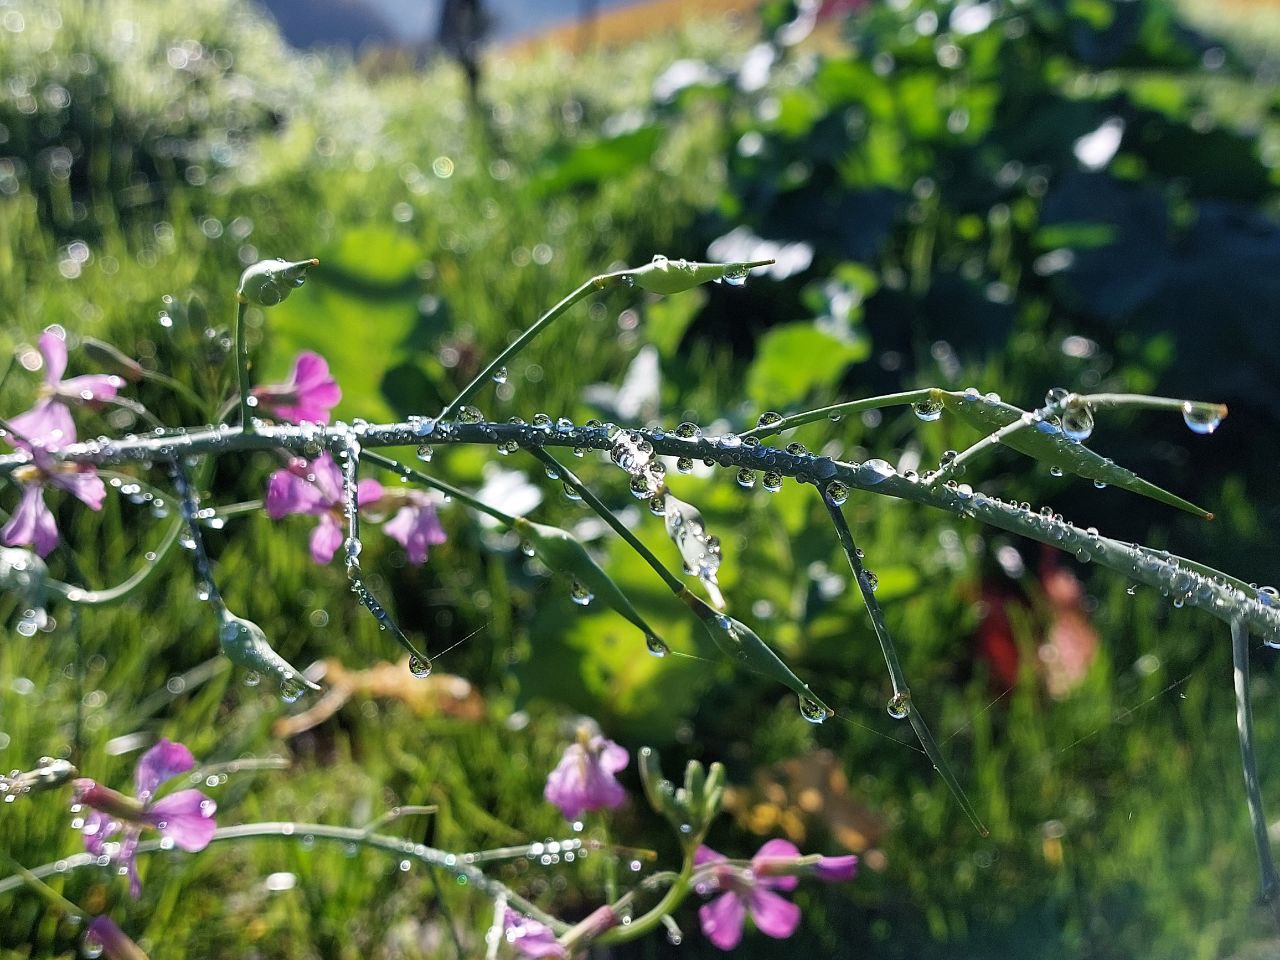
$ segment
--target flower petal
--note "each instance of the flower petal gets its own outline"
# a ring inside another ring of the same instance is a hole
[[[367,506],[379,500],[383,495],[383,486],[376,480],[369,478],[358,481],[357,489],[357,504]]]
[[[699,919],[702,931],[715,946],[722,950],[731,950],[738,945],[741,939],[745,913],[743,902],[737,894],[729,892],[708,903],[702,905],[699,909]]]
[[[429,547],[445,542],[446,537],[433,505],[422,506],[404,506],[383,527],[385,533],[405,547],[410,564],[419,565],[426,561]]]
[[[9,423],[12,428],[12,445],[26,449],[33,447],[53,449],[75,442],[76,436],[74,423],[67,407],[56,400],[48,398],[40,401],[30,410],[9,419]]]
[[[105,485],[93,467],[67,470],[58,470],[48,475],[48,481],[50,485],[66,490],[94,510],[100,510],[106,494]]]
[[[801,855],[799,849],[792,843],[784,839],[775,838],[763,844],[752,859],[752,868],[762,885],[773,889],[792,890],[798,885],[798,878],[793,875],[774,876],[771,870],[772,862],[776,862],[780,866],[790,867]]]
[[[67,347],[64,337],[56,327],[47,327],[38,339],[38,347],[45,361],[44,379],[47,384],[56,384],[60,382],[67,366]]]
[[[328,565],[332,560],[334,555],[343,542],[344,538],[342,531],[333,517],[326,513],[321,515],[317,526],[310,537],[310,550],[313,561],[321,565]]]
[[[55,391],[57,396],[73,403],[92,403],[104,401],[115,397],[124,384],[122,379],[114,375],[97,374],[76,377],[59,383]]]
[[[8,522],[0,532],[0,540],[7,546],[32,546],[40,557],[45,557],[58,543],[58,533],[54,516],[45,504],[43,498],[43,488],[37,484],[25,484],[19,504]]]
[[[557,940],[553,931],[543,923],[524,916],[507,907],[504,917],[504,937],[514,948],[516,952],[524,956],[538,958],[543,957],[564,958],[565,954],[564,948]]]
[[[93,918],[87,926],[84,938],[87,955],[98,955],[99,952],[109,960],[148,960],[147,956],[138,945],[130,938],[107,916],[98,916]]]
[[[601,768],[611,774],[617,773],[626,767],[629,761],[629,754],[627,750],[616,743],[600,736],[592,738],[590,745],[591,750],[598,753],[598,763]]]
[[[694,862],[695,866],[701,866],[710,863],[725,862],[727,859],[724,855],[704,845],[700,845],[695,852]]]
[[[761,887],[756,887],[748,894],[751,913],[757,928],[768,936],[779,939],[790,937],[798,927],[801,917],[801,912],[798,906],[776,893]]]
[[[266,512],[271,519],[277,520],[289,514],[310,513],[317,513],[327,509],[319,490],[315,485],[287,469],[281,469],[272,473],[269,478],[266,499]]]
[[[828,883],[849,881],[856,875],[858,864],[858,857],[854,855],[843,855],[845,856],[822,857],[813,868],[815,876]]]
[[[189,749],[181,743],[162,738],[156,744],[143,754],[138,763],[134,775],[135,793],[138,799],[145,803],[153,796],[158,786],[180,774],[188,772],[194,767],[194,759]]]
[[[200,851],[207,846],[217,828],[215,819],[216,803],[198,790],[188,789],[166,796],[151,806],[144,815],[145,819],[181,849],[190,852]]]

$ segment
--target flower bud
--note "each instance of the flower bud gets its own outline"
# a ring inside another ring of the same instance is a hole
[[[97,366],[130,382],[136,382],[144,376],[144,368],[135,360],[126,355],[113,345],[92,337],[81,337],[80,345],[84,352]]]
[[[281,303],[296,288],[302,285],[306,277],[306,270],[318,264],[316,259],[293,262],[276,259],[260,261],[250,266],[242,273],[237,293],[238,299],[242,302],[264,307],[269,307]]]
[[[751,269],[773,263],[772,259],[747,262],[721,263],[701,263],[681,259],[675,260],[659,255],[650,264],[624,273],[624,279],[628,279],[639,288],[659,294],[668,295],[684,291],[708,282],[726,281],[734,285],[741,285]]]

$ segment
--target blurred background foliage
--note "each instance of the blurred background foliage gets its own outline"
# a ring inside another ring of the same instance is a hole
[[[1279,580],[1277,456],[1277,65],[1255,25],[1205,29],[1208,11],[1151,0],[897,0],[838,15],[769,0],[754,18],[730,17],[576,58],[554,50],[487,62],[478,106],[448,63],[413,69],[292,51],[254,8],[227,0],[0,0],[0,349],[22,356],[47,323],[101,338],[196,390],[203,407],[145,381],[135,393],[166,422],[205,423],[231,386],[228,327],[239,270],[261,256],[320,257],[313,279],[278,310],[249,316],[260,380],[279,379],[302,347],[325,353],[346,393],[339,415],[373,419],[433,413],[524,325],[590,275],[654,255],[779,258],[768,279],[656,301],[619,291],[591,300],[527,351],[479,405],[495,419],[536,414],[746,428],[763,409],[791,410],[919,385],[977,386],[1029,407],[1049,388],[1161,392],[1229,402],[1233,413],[1211,441],[1158,418],[1106,415],[1093,446],[1216,512],[1212,525],[1046,473],[1002,450],[970,468],[967,482],[1267,583]],[[820,505],[807,490],[749,491],[702,470],[670,481],[724,540],[723,584],[731,605],[842,713],[815,730],[781,689],[705,659],[647,657],[634,630],[610,612],[571,605],[567,588],[454,504],[442,508],[450,538],[420,570],[373,533],[363,563],[411,633],[439,652],[437,680],[376,683],[366,671],[397,653],[349,600],[342,572],[309,562],[305,522],[241,516],[208,533],[224,595],[295,663],[327,658],[352,697],[331,719],[298,733],[308,700],[288,707],[217,660],[214,624],[182,562],[169,562],[142,597],[75,617],[56,607],[51,630],[0,644],[0,766],[26,768],[43,754],[73,756],[88,776],[123,784],[139,750],[159,734],[184,741],[206,762],[279,754],[293,761],[287,773],[237,774],[215,789],[222,823],[288,819],[359,825],[398,803],[438,803],[437,817],[391,828],[459,851],[565,834],[568,828],[537,796],[580,713],[629,746],[658,745],[672,768],[686,757],[725,761],[737,790],[712,845],[748,856],[766,836],[788,835],[807,850],[861,852],[865,869],[848,888],[800,888],[806,923],[792,942],[747,937],[743,957],[1273,957],[1276,942],[1254,906],[1257,880],[1237,759],[1227,637],[1217,622],[1037,547],[914,507],[857,497],[846,506],[903,649],[913,689],[993,834],[980,839],[885,710],[886,672]],[[319,843],[259,841],[149,859],[140,902],[108,873],[69,875],[59,887],[87,909],[111,913],[157,957],[477,956],[490,905],[421,869]],[[649,572],[523,457],[441,448],[429,468],[465,487],[527,487],[540,519],[576,527],[676,650],[693,650],[691,624]],[[166,512],[123,479],[100,516],[57,503],[72,548],[50,558],[55,574],[103,587],[146,561]],[[793,438],[830,455],[920,468],[975,439],[962,425],[891,412],[804,427]],[[29,798],[0,809],[4,847],[31,866],[80,849],[60,801]],[[495,874],[570,918],[600,902],[600,857],[549,868],[521,859]],[[72,955],[77,933],[25,893],[6,903],[0,950],[17,957]],[[1274,797],[1280,749],[1272,660],[1259,651],[1253,690],[1265,791]],[[589,462],[581,470],[658,554],[675,564],[673,548],[611,468]],[[275,461],[263,455],[222,462],[206,499],[222,505],[257,498]],[[614,820],[613,839],[674,854],[638,800]],[[0,410],[25,410],[37,381],[20,370],[5,383]],[[82,420],[85,435],[134,429],[127,410]],[[715,956],[686,908],[683,956]],[[674,956],[660,937],[616,956]]]

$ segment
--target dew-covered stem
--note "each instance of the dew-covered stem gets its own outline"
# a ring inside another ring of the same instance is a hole
[[[401,477],[442,493],[475,510],[483,513],[509,527],[514,523],[515,518],[479,500],[470,494],[444,481],[416,470],[391,458],[362,449],[361,459],[392,472]]]
[[[907,718],[925,752],[970,821],[982,836],[990,835],[946,759],[916,705],[912,702],[910,689],[882,610],[875,596],[875,584],[862,562],[862,556],[840,507],[827,492],[823,492],[823,501],[830,515],[840,543],[850,565],[872,623],[890,674],[893,695],[888,705],[889,714],[897,719]]]
[[[1272,855],[1267,824],[1263,810],[1257,759],[1254,748],[1250,685],[1249,630],[1240,620],[1231,622],[1233,661],[1233,680],[1237,709],[1236,714],[1244,780],[1251,823],[1259,860],[1261,879],[1261,900],[1270,907],[1278,925],[1280,925],[1280,878]]]
[[[0,846],[0,861],[15,872],[13,876],[0,880],[0,884],[16,881],[13,886],[25,886],[37,894],[57,912],[63,916],[83,920],[88,915],[75,904],[51,888],[36,871],[27,868],[19,862],[4,848]],[[0,888],[1,893],[13,887]]]
[[[410,669],[415,676],[426,677],[431,671],[431,660],[416,647],[365,583],[359,557],[362,549],[358,495],[358,473],[362,450],[359,442],[349,435],[337,451],[343,480],[343,511],[347,526],[347,537],[344,544],[345,566],[351,590],[376,620],[380,630],[388,631],[410,655]]]
[[[198,494],[193,485],[186,466],[180,459],[172,459],[168,466],[179,502],[180,526],[187,535],[200,588],[220,618],[228,612],[215,582],[210,561],[204,543],[203,534],[197,519],[199,511]]]
[[[129,577],[115,586],[98,590],[89,590],[59,581],[48,580],[48,589],[53,593],[72,603],[83,606],[105,606],[127,599],[147,584],[156,573],[164,566],[180,536],[184,523],[181,517],[174,517],[169,523],[154,550],[154,559],[148,559]]]
[[[575,490],[580,496],[627,544],[633,548],[678,596],[686,591],[685,585],[657,558],[579,478],[539,445],[527,446],[528,451],[545,465],[555,471],[563,481]]]
[[[245,333],[245,322],[248,304],[242,299],[237,299],[235,334],[237,362],[238,405],[240,412],[241,428],[247,433],[252,433],[256,430],[252,414],[250,362],[248,345]]]
[[[762,440],[773,437],[793,428],[817,421],[860,413],[870,410],[915,403],[927,399],[932,392],[930,388],[915,390],[843,402],[763,422],[737,435],[741,438],[755,437]]]

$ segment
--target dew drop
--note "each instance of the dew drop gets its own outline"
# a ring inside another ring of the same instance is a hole
[[[691,458],[685,457],[677,458],[676,467],[677,471],[683,474],[687,474],[692,472],[694,468],[694,462]]]
[[[943,406],[941,402],[932,397],[928,397],[917,402],[913,406],[913,411],[918,419],[925,422],[932,422],[938,420],[942,416]]]
[[[1064,472],[1063,472],[1062,468],[1056,465],[1052,465],[1049,469],[1050,475],[1056,478],[1062,477]]]
[[[580,494],[573,486],[566,482],[563,486],[563,492],[565,497],[570,500],[576,502],[581,500],[582,498]]]
[[[838,480],[834,480],[827,485],[826,490],[826,495],[829,501],[838,507],[847,501],[849,491],[846,484]]]
[[[654,634],[648,634],[645,638],[647,650],[653,656],[659,658],[665,657],[670,651],[666,643]]]
[[[466,424],[473,424],[482,422],[484,417],[480,410],[473,406],[467,405],[462,405],[457,412],[457,418],[459,422]]]
[[[261,681],[261,676],[256,672],[251,671],[245,675],[243,682],[246,687],[252,688],[258,686]]]
[[[1217,409],[1201,407],[1187,401],[1182,404],[1182,413],[1184,421],[1189,429],[1198,434],[1205,435],[1212,434],[1220,424],[1222,418]]]
[[[594,598],[594,596],[587,587],[574,577],[571,586],[570,599],[579,606],[588,606]]]
[[[755,473],[751,470],[747,468],[743,468],[738,471],[737,478],[738,485],[747,489],[754,487],[756,480]]]
[[[817,724],[823,723],[829,714],[827,708],[812,698],[801,695],[799,699],[799,706],[802,717],[809,722]]]
[[[508,369],[504,366],[499,368],[492,373],[492,380],[496,383],[501,385],[506,383],[509,377]]]
[[[874,592],[878,590],[879,583],[878,576],[871,570],[864,569],[863,574],[863,579],[869,591]]]
[[[757,427],[769,427],[782,421],[782,415],[774,411],[767,411],[759,415],[757,422]]]
[[[893,719],[900,720],[907,718],[911,712],[910,694],[904,691],[895,695],[888,701],[886,709],[888,713]]]
[[[1064,436],[1073,441],[1082,442],[1090,437],[1094,428],[1094,418],[1091,410],[1087,404],[1082,403],[1077,405],[1069,407],[1063,411],[1061,419],[1061,428]]]
[[[793,442],[786,447],[786,452],[794,456],[801,456],[806,455],[808,451],[804,444],[797,442]]]
[[[764,474],[762,481],[762,485],[765,490],[771,493],[777,492],[783,487],[784,478],[782,473],[775,471],[771,471]]]
[[[895,469],[883,459],[873,459],[863,462],[860,473],[860,478],[864,482],[870,484],[877,484],[897,474]]]
[[[305,687],[301,682],[291,675],[286,675],[281,681],[279,688],[279,694],[282,701],[288,704],[294,703],[301,698],[305,691]]]
[[[418,446],[416,453],[418,458],[424,462],[430,462],[434,453],[433,447],[426,444]]]
[[[674,432],[675,436],[681,439],[695,439],[700,438],[702,431],[696,424],[686,421],[678,425]]]
[[[428,677],[432,671],[432,664],[429,660],[416,654],[412,654],[409,660],[409,670],[415,677],[422,678]]]

